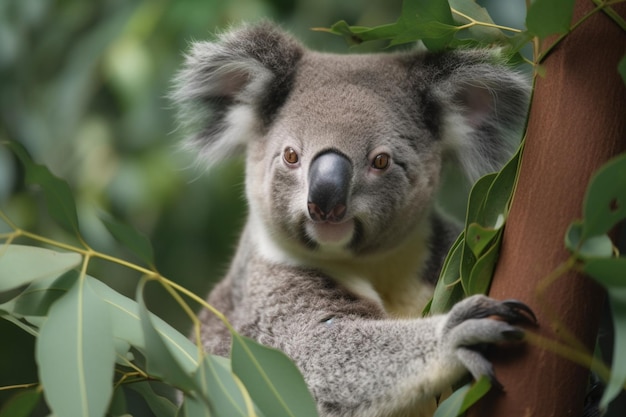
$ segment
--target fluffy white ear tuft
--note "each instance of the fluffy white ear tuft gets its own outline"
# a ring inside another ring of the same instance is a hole
[[[195,149],[203,163],[214,164],[243,150],[249,141],[257,139],[269,124],[289,91],[294,69],[303,52],[303,48],[288,35],[270,23],[265,22],[257,25],[251,25],[223,34],[214,42],[195,42],[185,58],[185,64],[175,79],[174,89],[170,96],[179,108],[179,123],[189,135],[183,146]]]
[[[497,50],[467,50],[447,54],[436,61],[440,66],[435,78],[433,92],[441,106],[441,138],[446,152],[459,162],[468,178],[473,182],[486,173],[496,171],[505,162],[517,145],[526,117],[530,90],[527,78],[500,62]]]

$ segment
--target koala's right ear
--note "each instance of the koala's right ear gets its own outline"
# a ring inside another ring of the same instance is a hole
[[[170,97],[179,105],[180,124],[191,133],[185,144],[199,151],[203,162],[216,163],[240,149],[249,141],[259,136],[271,122],[290,91],[295,67],[305,50],[299,43],[271,23],[266,22],[247,26],[223,34],[214,42],[195,42],[186,57],[184,66],[175,79],[175,88]]]

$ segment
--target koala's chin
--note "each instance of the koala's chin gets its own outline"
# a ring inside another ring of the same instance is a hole
[[[305,225],[306,236],[316,243],[318,248],[323,252],[329,251],[334,252],[344,250],[351,245],[355,236],[355,220],[350,218],[337,223],[329,222],[326,221],[322,222],[307,221]]]

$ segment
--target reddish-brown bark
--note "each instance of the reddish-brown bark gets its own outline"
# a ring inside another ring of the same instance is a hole
[[[603,13],[598,13],[572,32],[545,60],[546,77],[538,79],[531,109],[526,145],[517,189],[504,235],[502,250],[490,294],[499,299],[516,298],[526,302],[537,314],[540,326],[533,331],[546,338],[563,341],[565,332],[572,333],[590,353],[593,349],[604,295],[601,289],[586,277],[569,272],[547,287],[542,297],[536,293],[550,273],[569,257],[563,243],[566,229],[573,220],[581,217],[583,196],[592,173],[610,158],[626,149],[626,89],[616,70],[619,60],[626,52],[626,34]],[[521,348],[504,352],[493,358],[497,376],[506,389],[503,393],[491,392],[469,411],[471,416],[489,417],[532,416],[581,416],[589,370],[537,345],[529,344]],[[574,16],[575,22],[595,6],[590,0],[578,0]],[[626,16],[625,7],[619,7],[620,15]]]

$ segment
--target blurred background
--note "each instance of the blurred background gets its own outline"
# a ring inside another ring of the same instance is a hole
[[[350,24],[370,26],[394,22],[399,14],[402,0],[89,0],[1,0],[0,5],[0,142],[9,139],[22,143],[36,160],[70,183],[78,205],[82,233],[92,248],[140,263],[117,246],[99,220],[105,212],[149,236],[154,245],[157,268],[165,276],[202,295],[225,270],[245,216],[241,161],[229,161],[208,173],[193,166],[193,156],[178,151],[174,108],[166,98],[174,72],[181,66],[182,55],[192,40],[211,39],[215,33],[239,22],[267,18],[277,21],[313,49],[346,53],[379,49],[381,45],[366,45],[350,49],[340,37],[309,30],[313,27],[327,27],[342,19]],[[0,145],[0,208],[21,228],[70,243],[75,242],[50,220],[42,196],[25,187],[22,167],[6,147]],[[0,386],[37,381],[32,350],[32,338],[8,322],[0,320]],[[89,273],[133,298],[139,276],[130,270],[94,261]],[[147,297],[151,309],[185,333],[190,322],[165,293],[153,284]],[[525,0],[493,0],[488,6],[496,23],[521,27],[525,13]],[[0,232],[9,230],[0,220]]]

